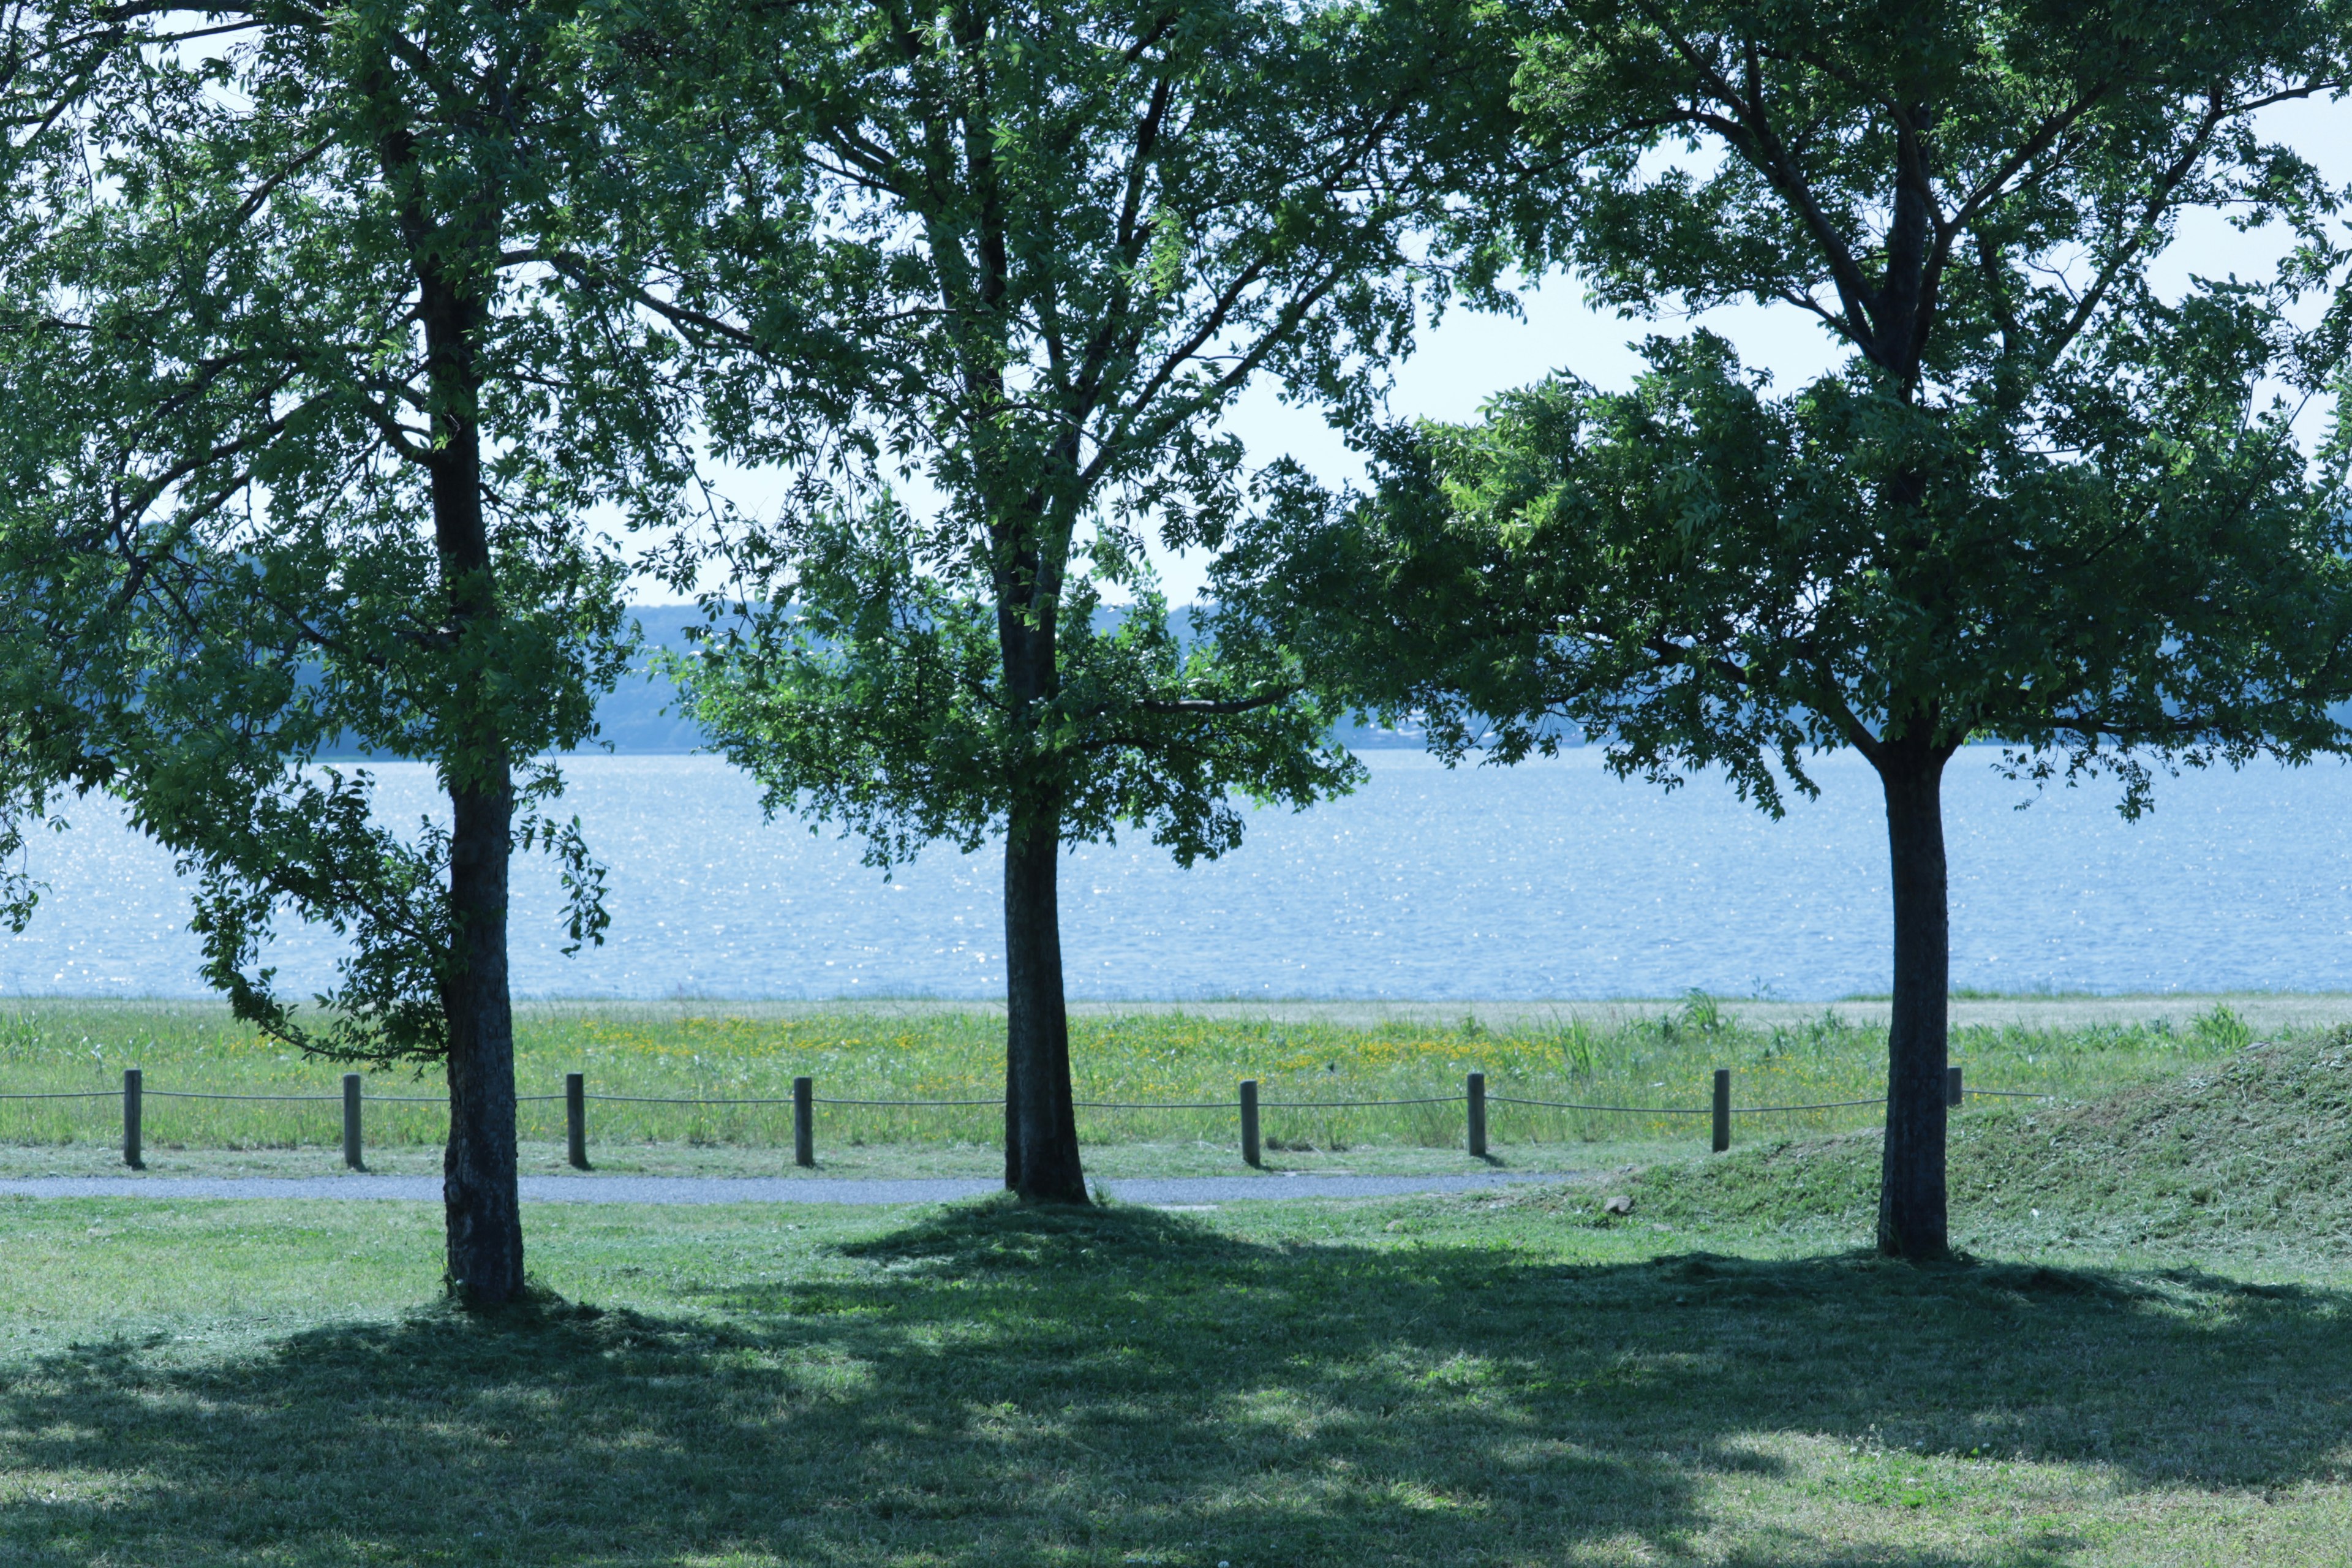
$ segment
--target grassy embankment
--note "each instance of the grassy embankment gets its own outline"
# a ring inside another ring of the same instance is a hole
[[[2352,1035],[2239,1051],[2202,1069],[2072,1107],[1971,1110],[1956,1121],[1956,1223],[1979,1261],[1923,1269],[1867,1256],[1870,1138],[1843,1135],[1682,1162],[1602,1184],[1395,1202],[1035,1215],[992,1203],[937,1211],[532,1209],[529,1222],[541,1309],[473,1322],[433,1304],[438,1216],[426,1205],[0,1201],[0,1560],[31,1565],[656,1564],[1595,1563],[2055,1565],[2342,1564],[2352,1519]],[[1613,1191],[1635,1200],[1622,1220],[1598,1206]]]
[[[1601,1020],[1523,1016],[1510,1026],[1140,1013],[1073,1017],[1077,1097],[1086,1101],[1232,1101],[1240,1079],[1258,1078],[1267,1102],[1457,1096],[1468,1070],[1486,1072],[1490,1094],[1620,1105],[1705,1106],[1711,1069],[1731,1067],[1740,1106],[1871,1099],[1884,1092],[1884,1030],[1850,1007],[1754,1026],[1703,997]],[[519,1078],[523,1094],[555,1095],[567,1070],[585,1071],[592,1093],[783,1099],[795,1074],[813,1075],[820,1097],[984,1100],[1002,1091],[1002,1022],[987,1012],[890,1008],[821,1013],[701,1004],[525,1007],[518,1021]],[[341,1069],[257,1037],[209,1004],[21,1003],[0,1016],[0,1090],[115,1089],[125,1066],[145,1071],[147,1144],[163,1164],[223,1166],[198,1151],[240,1151],[242,1169],[331,1167],[340,1127],[338,1106],[168,1100],[154,1091],[334,1095]],[[1962,1026],[1953,1052],[1974,1085],[2081,1097],[2185,1070],[2244,1042],[2246,1027],[2221,1006],[2197,1019],[2045,1028]],[[788,1110],[598,1103],[591,1108],[594,1159],[606,1169],[771,1169],[790,1138]],[[1457,1103],[1329,1111],[1267,1110],[1264,1126],[1276,1164],[1409,1170],[1461,1166],[1462,1107]],[[992,1170],[1000,1121],[993,1109],[898,1110],[822,1107],[817,1129],[823,1167],[843,1174]],[[1522,1166],[1649,1159],[1705,1139],[1705,1118],[1582,1114],[1496,1104],[1489,1112],[1495,1157]],[[1104,1173],[1237,1169],[1234,1112],[1087,1110],[1079,1126]],[[119,1137],[119,1107],[100,1100],[0,1101],[0,1172],[102,1165]],[[375,1101],[367,1111],[371,1161],[386,1170],[431,1168],[446,1122],[440,1107]],[[1861,1127],[1876,1114],[1868,1109],[1740,1120],[1741,1140]],[[561,1168],[562,1106],[545,1099],[521,1108],[527,1164]],[[438,1096],[438,1078],[371,1074],[370,1094]]]

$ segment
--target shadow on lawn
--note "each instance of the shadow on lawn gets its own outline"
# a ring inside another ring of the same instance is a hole
[[[1608,1543],[1672,1558],[1721,1511],[1703,1490],[1737,1474],[1798,1482],[1776,1434],[1815,1433],[1886,1452],[2095,1460],[2129,1481],[2272,1485],[2335,1472],[2352,1362],[2346,1299],[2328,1292],[2249,1289],[2195,1274],[2142,1277],[1998,1266],[1920,1269],[1847,1257],[1766,1263],[1696,1256],[1612,1267],[1562,1267],[1466,1247],[1265,1247],[1148,1209],[1057,1215],[988,1205],[952,1210],[852,1248],[852,1277],[762,1288],[688,1289],[712,1312],[662,1317],[556,1305],[475,1321],[443,1311],[289,1335],[261,1358],[184,1369],[130,1343],[72,1352],[0,1388],[0,1469],[36,1478],[0,1507],[0,1557],[30,1563],[175,1563],[1125,1562],[1215,1564],[1552,1559]],[[1747,1562],[1825,1564],[1881,1559],[1802,1528],[1749,1529]],[[2053,1531],[1966,1560],[2028,1566],[2066,1560],[2079,1542]],[[1832,1511],[1936,1507],[1829,1475]]]

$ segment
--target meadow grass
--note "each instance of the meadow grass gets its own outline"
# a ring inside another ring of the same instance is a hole
[[[1731,1068],[1739,1106],[1875,1099],[1884,1093],[1884,1030],[1830,1006],[1808,1021],[1749,1026],[1712,999],[1696,996],[1611,1023],[1528,1016],[1507,1027],[1389,1020],[1362,1024],[1152,1013],[1075,1015],[1071,1021],[1076,1093],[1081,1101],[1232,1103],[1241,1079],[1260,1080],[1268,1146],[1274,1152],[1459,1148],[1464,1076],[1485,1071],[1490,1096],[1623,1106],[1705,1107],[1712,1069]],[[551,1148],[561,1143],[562,1075],[583,1071],[591,1094],[784,1100],[802,1073],[828,1099],[992,1101],[962,1109],[820,1108],[821,1146],[992,1146],[1002,1125],[1003,1021],[986,1011],[871,1009],[787,1014],[710,1003],[526,1005],[517,1015],[518,1081],[522,1138]],[[339,1138],[339,1065],[317,1060],[236,1024],[216,1004],[18,1001],[0,1014],[0,1092],[115,1091],[126,1066],[144,1072],[147,1140],[156,1149],[326,1149]],[[1979,1026],[1956,1029],[1952,1052],[1974,1086],[2086,1098],[2217,1059],[2249,1038],[2247,1027],[2221,1004],[2197,1019],[2046,1028]],[[600,1100],[592,1107],[592,1136],[598,1146],[783,1148],[791,1141],[788,1107],[698,1107]],[[1495,1103],[1488,1113],[1492,1146],[1687,1143],[1706,1137],[1704,1117],[1586,1113]],[[425,1149],[446,1131],[437,1074],[369,1073],[367,1135],[371,1147]],[[0,1146],[110,1145],[118,1136],[119,1106],[100,1100],[0,1101]],[[1082,1110],[1080,1134],[1086,1143],[1232,1146],[1234,1112]],[[1811,1134],[1869,1125],[1877,1111],[1864,1108],[1740,1120],[1741,1138]],[[170,1091],[320,1096],[302,1104],[172,1100]],[[1283,1102],[1436,1098],[1437,1105],[1287,1110]]]

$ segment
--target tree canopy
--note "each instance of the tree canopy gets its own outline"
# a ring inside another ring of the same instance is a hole
[[[1510,157],[1461,179],[1519,257],[1572,267],[1598,301],[1648,317],[1744,300],[1802,310],[1850,353],[1840,367],[1784,393],[1711,331],[1649,339],[1637,386],[1606,395],[1565,374],[1496,400],[1480,424],[1390,430],[1374,442],[1379,494],[1341,505],[1298,480],[1226,571],[1227,594],[1289,633],[1328,691],[1426,717],[1441,750],[1488,743],[1507,762],[1581,731],[1606,745],[1612,766],[1669,783],[1712,765],[1771,811],[1816,750],[1852,747],[1873,763],[1886,791],[1895,910],[1895,996],[1881,1246],[1907,1256],[1941,1254],[1948,942],[1939,777],[1965,741],[2006,742],[2012,766],[2039,777],[2118,771],[2127,811],[2147,803],[2151,760],[2197,764],[2341,749],[2349,737],[2326,710],[2352,684],[2343,448],[2309,459],[2293,428],[2300,408],[2339,389],[2351,320],[2340,300],[2299,331],[2295,310],[2340,278],[2339,195],[2254,121],[2266,105],[2343,89],[2347,30],[2329,6],[1595,5],[1550,7],[1522,46],[1514,99],[1526,121]],[[2285,225],[2294,250],[2274,279],[2160,284],[2156,264],[2187,212]]]
[[[1215,422],[1255,376],[1339,404],[1363,398],[1362,366],[1385,361],[1410,334],[1425,270],[1412,248],[1427,184],[1411,177],[1419,141],[1445,134],[1461,93],[1446,74],[1468,20],[1436,5],[1296,7],[1248,0],[855,2],[788,10],[740,51],[761,74],[726,97],[755,107],[737,138],[760,189],[694,231],[709,237],[679,273],[677,318],[712,355],[712,426],[733,455],[787,467],[804,481],[781,520],[730,534],[736,618],[688,668],[705,721],[778,807],[833,817],[862,834],[881,864],[940,837],[967,849],[1003,837],[1008,976],[1008,1182],[1029,1196],[1084,1201],[1071,1110],[1055,879],[1058,847],[1138,825],[1185,863],[1231,847],[1243,826],[1233,795],[1299,805],[1352,784],[1355,764],[1327,739],[1328,717],[1276,644],[1173,627],[1146,563],[1147,529],[1173,545],[1218,545],[1245,498],[1240,444]]]
[[[1896,931],[1881,1247],[1941,1255],[1948,938],[1940,778],[1962,743],[1994,740],[2023,776],[2116,774],[2126,811],[2144,809],[2159,769],[2352,749],[2328,705],[2352,692],[2352,439],[2301,434],[2342,396],[2352,338],[2342,194],[2263,128],[2268,108],[2344,92],[2352,64],[2347,2],[1811,5],[1700,0],[814,0],[781,5],[365,0],[324,10],[257,3],[0,13],[0,918],[24,918],[23,832],[63,790],[107,790],[197,879],[207,979],[258,1026],[326,1056],[447,1066],[450,1278],[488,1302],[522,1288],[506,949],[510,857],[535,846],[562,861],[575,944],[603,931],[602,880],[548,757],[592,737],[593,703],[629,658],[623,556],[597,523],[647,530],[674,584],[719,578],[702,648],[677,667],[722,749],[784,810],[841,824],[886,868],[938,841],[1004,853],[1007,1183],[1030,1198],[1081,1203],[1056,901],[1061,847],[1141,830],[1187,865],[1239,842],[1245,800],[1303,806],[1358,780],[1329,724],[1349,705],[1422,716],[1439,751],[1515,760],[1588,734],[1621,770],[1669,784],[1709,767],[1772,812],[1825,748],[1866,757],[1885,792]],[[1743,300],[1801,312],[1840,348],[1832,370],[1784,390],[1713,331],[1652,336],[1634,386],[1604,392],[1566,371],[1496,400],[1476,424],[1382,426],[1381,377],[1431,306],[1464,291],[1491,305],[1503,268],[1568,269],[1600,303],[1650,321]],[[1333,498],[1288,464],[1254,476],[1228,416],[1255,382],[1330,409],[1371,451],[1374,491]],[[2284,234],[2289,254],[2270,277],[2175,278],[2168,250],[2192,213]],[[409,831],[379,820],[369,773],[316,765],[331,742],[433,765],[448,809]],[[352,939],[338,987],[309,1009],[279,996],[267,952],[288,911]],[[1173,616],[1150,569],[1151,545],[1223,552],[1216,605]],[[705,456],[782,477],[776,510],[681,504]]]
[[[676,486],[676,405],[664,395],[663,345],[629,303],[574,289],[549,258],[610,250],[616,124],[606,111],[616,45],[591,6],[428,0],[318,14],[270,5],[171,15],[112,61],[83,108],[84,174],[53,182],[55,208],[19,277],[8,442],[22,484],[6,515],[12,630],[59,651],[57,724],[79,786],[106,788],[196,877],[207,976],[247,1019],[315,1051],[348,1058],[446,1062],[452,1100],[447,1183],[452,1284],[488,1302],[522,1288],[506,948],[508,858],[536,843],[564,860],[575,942],[601,931],[600,876],[576,829],[549,813],[562,780],[545,755],[589,736],[594,700],[627,658],[620,558],[583,521],[600,503],[657,523]],[[284,909],[348,934],[354,950],[314,1021],[276,995],[266,957],[270,921]],[[333,740],[434,764],[449,812],[408,832],[375,819],[370,774],[310,765]]]

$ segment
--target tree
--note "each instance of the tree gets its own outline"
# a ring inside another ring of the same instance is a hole
[[[1612,767],[1674,784],[1686,768],[1723,766],[1741,793],[1776,814],[1815,750],[1853,747],[1884,784],[1894,898],[1894,992],[1879,1246],[1893,1256],[1943,1256],[1948,942],[1940,775],[1964,741],[2003,741],[2012,770],[2038,779],[2116,772],[2127,814],[2147,805],[2155,765],[2236,763],[2264,749],[2298,760],[2352,740],[2325,711],[2352,679],[2343,446],[2312,468],[2290,427],[2298,404],[2258,397],[2266,377],[2296,400],[2326,395],[2343,363],[2347,307],[2298,333],[2289,311],[2343,264],[2326,225],[2337,200],[2294,152],[2262,142],[2250,121],[2265,105],[2342,89],[2346,18],[2329,6],[1882,5],[1850,8],[1603,0],[1556,6],[1523,45],[1515,102],[1527,120],[1513,162],[1464,182],[1527,259],[1573,266],[1598,300],[1639,316],[1748,300],[1802,310],[1852,353],[1840,368],[1782,395],[1713,333],[1651,339],[1636,389],[1606,395],[1565,374],[1496,400],[1481,424],[1390,431],[1375,442],[1378,497],[1342,506],[1298,483],[1233,564],[1225,593],[1289,635],[1327,689],[1391,710],[1425,710],[1436,746],[1456,757],[1484,737],[1502,762],[1558,746],[1562,721],[1605,743]],[[2291,225],[2297,249],[2271,283],[2198,279],[2167,299],[2154,267],[2191,208]]]
[[[712,356],[712,427],[730,456],[800,471],[807,481],[780,521],[730,534],[737,619],[685,670],[703,717],[727,754],[762,781],[768,805],[845,822],[885,866],[940,837],[968,851],[1003,837],[1007,1001],[1006,1184],[1032,1200],[1086,1202],[1073,1118],[1056,895],[1059,848],[1139,825],[1186,865],[1239,840],[1233,793],[1302,805],[1358,776],[1276,645],[1173,631],[1145,563],[1144,531],[1213,548],[1244,498],[1239,446],[1213,422],[1255,375],[1339,402],[1361,395],[1357,370],[1394,352],[1414,320],[1411,142],[1444,119],[1463,20],[1437,7],[1286,6],[1262,0],[840,0],[766,14],[730,43],[756,76],[711,94],[756,181],[679,242],[699,244],[662,300]],[[918,472],[937,498],[919,511],[891,485],[898,470]],[[1131,591],[1132,607],[1105,612],[1108,589]]]
[[[495,1305],[524,1288],[507,949],[509,860],[519,847],[551,848],[564,862],[574,943],[601,931],[600,876],[577,831],[549,815],[562,778],[546,756],[593,733],[593,701],[626,663],[622,563],[582,521],[599,503],[657,525],[678,479],[661,343],[633,312],[567,285],[549,258],[596,255],[610,274],[623,136],[608,86],[628,42],[592,5],[424,0],[317,11],[271,5],[205,8],[202,53],[145,37],[94,96],[81,146],[95,172],[77,186],[61,181],[37,274],[19,280],[6,436],[20,484],[5,514],[11,630],[61,653],[47,728],[78,787],[108,789],[197,877],[207,975],[243,1017],[311,1051],[342,1059],[442,1065],[451,1098],[445,1184],[449,1282],[465,1300]],[[351,936],[354,950],[316,1018],[281,1000],[263,963],[272,920],[285,909]],[[374,819],[371,775],[310,764],[333,740],[434,764],[449,814],[406,835]]]
[[[52,209],[57,156],[72,144],[76,113],[97,79],[133,40],[133,30],[119,16],[25,4],[0,5],[0,300],[14,298],[18,273],[37,248],[45,220]],[[21,932],[31,918],[41,890],[25,864],[26,826],[44,819],[53,793],[70,774],[71,747],[61,748],[44,713],[55,711],[57,695],[68,683],[58,676],[57,650],[17,616],[0,623],[0,924]],[[9,354],[27,341],[26,322],[13,314],[0,320],[0,354]],[[0,477],[12,493],[21,494],[38,484],[35,471],[21,468]],[[15,408],[0,408],[0,419],[17,416]],[[14,548],[14,538],[0,538],[0,548]]]

